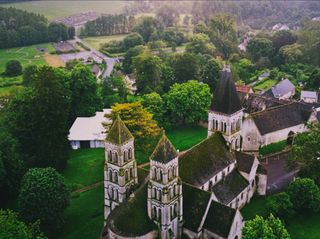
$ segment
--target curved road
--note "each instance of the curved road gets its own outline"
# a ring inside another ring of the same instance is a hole
[[[104,79],[109,78],[111,74],[114,67],[114,64],[118,62],[120,58],[111,58],[105,55],[97,50],[93,48],[89,45],[83,41],[77,36],[75,36],[75,41],[81,42],[84,45],[89,48],[91,52],[97,56],[105,61],[106,63],[105,69],[102,74],[101,78]]]

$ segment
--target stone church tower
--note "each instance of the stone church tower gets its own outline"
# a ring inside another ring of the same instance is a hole
[[[209,110],[208,119],[208,137],[215,131],[221,132],[223,136],[229,145],[230,149],[237,150],[241,149],[242,142],[242,138],[240,134],[242,126],[242,122],[244,114],[242,106],[233,80],[231,71],[229,67],[225,66],[221,73],[221,76],[214,93],[212,102]]]
[[[163,135],[150,158],[150,180],[148,186],[148,216],[159,226],[160,234],[159,238],[166,239],[177,238],[181,238],[182,228],[183,210],[182,183],[179,177],[178,155],[174,147],[166,136]]]
[[[105,211],[104,209],[105,216],[105,220],[107,219],[111,211],[117,206],[124,201],[125,198],[129,197],[134,187],[138,183],[137,170],[137,166],[134,155],[134,138],[119,116],[118,116],[113,123],[108,133],[105,143],[105,158],[104,179]]]

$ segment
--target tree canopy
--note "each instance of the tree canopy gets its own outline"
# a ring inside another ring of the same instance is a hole
[[[56,235],[58,231],[62,228],[64,220],[63,219],[63,212],[69,204],[69,191],[61,175],[53,168],[34,168],[29,170],[24,176],[21,183],[21,188],[18,201],[21,217],[28,222],[34,222],[40,218],[40,227],[48,236]]]

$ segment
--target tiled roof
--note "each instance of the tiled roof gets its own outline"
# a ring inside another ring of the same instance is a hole
[[[254,155],[249,154],[241,152],[236,151],[235,153],[237,161],[238,169],[241,171],[249,174],[251,171],[255,157]]]
[[[307,122],[311,114],[311,110],[306,110],[298,103],[293,103],[284,105],[277,107],[271,108],[261,112],[255,113],[251,115],[259,131],[262,135],[287,128],[295,126]]]
[[[236,90],[237,92],[246,93],[246,94],[251,93],[249,92],[253,89],[249,86],[243,85],[236,85]]]
[[[164,133],[163,135],[159,141],[151,156],[150,155],[150,160],[158,161],[159,162],[163,163],[167,163],[178,156],[176,150],[170,141]]]
[[[235,161],[234,155],[230,153],[225,141],[221,134],[216,132],[210,137],[199,144],[195,146],[189,150],[183,155],[179,157],[179,173],[183,181],[184,181],[193,185],[200,186],[202,185],[219,172]]]
[[[270,95],[276,98],[282,97],[284,95],[294,90],[295,88],[295,87],[291,82],[291,81],[287,79],[286,79],[281,80],[281,81],[266,92],[265,93],[266,95]]]
[[[242,109],[241,103],[238,94],[236,90],[235,84],[232,78],[232,73],[228,70],[224,70],[221,72],[221,76],[214,93],[213,98],[210,109],[214,111],[223,113],[227,114],[231,114],[236,112]]]
[[[120,118],[121,117],[117,116],[110,129],[107,136],[106,141],[116,144],[120,145],[128,141],[134,138],[126,126]]]
[[[220,203],[213,201],[212,201],[203,227],[208,230],[224,238],[228,238],[232,224],[233,223],[236,212],[236,210],[230,207],[224,205]]]
[[[247,180],[239,173],[237,169],[235,169],[223,179],[215,185],[213,186],[212,190],[217,198],[218,198],[218,200],[224,204],[228,204],[229,203],[243,191],[249,184]]]

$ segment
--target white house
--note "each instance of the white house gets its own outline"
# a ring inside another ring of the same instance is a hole
[[[105,129],[102,123],[109,123],[107,119],[103,115],[111,113],[111,109],[103,109],[103,112],[96,112],[95,116],[89,117],[78,117],[74,122],[72,126],[69,131],[68,139],[70,142],[72,149],[87,148],[104,148],[104,141],[106,137]]]
[[[318,93],[313,91],[301,91],[300,100],[305,102],[308,103],[317,103],[318,101]]]
[[[284,100],[289,99],[294,96],[295,92],[295,87],[291,82],[291,81],[285,78],[286,79],[283,79],[277,84],[270,89],[263,93],[264,96],[270,96],[273,98],[279,99],[280,100]]]

